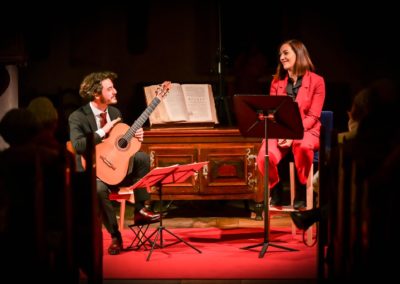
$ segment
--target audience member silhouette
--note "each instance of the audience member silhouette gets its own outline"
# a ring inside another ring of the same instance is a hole
[[[370,104],[371,97],[370,91],[367,87],[355,95],[353,99],[350,111],[348,113],[348,131],[339,133],[337,138],[339,143],[344,143],[345,140],[348,143],[354,140],[356,136],[358,127],[361,121],[368,113],[371,107]],[[310,210],[306,210],[295,212],[290,213],[291,218],[295,224],[299,229],[307,230],[310,226],[316,222],[321,220],[321,218],[327,218],[328,214],[328,204],[321,204],[321,206]],[[313,181],[317,188],[319,187],[319,171],[315,175],[315,181]],[[332,168],[333,163],[337,168],[337,161],[334,160],[330,162]],[[332,181],[331,185],[335,184],[337,185],[336,181]],[[335,175],[335,170],[333,170],[334,174]]]
[[[2,242],[6,244],[3,252],[8,260],[4,267],[10,270],[21,265],[20,260],[15,255],[24,255],[24,261],[30,264],[24,267],[24,273],[21,278],[41,280],[45,279],[54,280],[60,277],[61,281],[70,282],[73,276],[72,267],[68,265],[68,244],[70,244],[65,227],[66,212],[64,199],[65,158],[63,154],[38,143],[39,132],[42,127],[37,118],[32,112],[26,109],[12,109],[6,113],[0,123],[0,133],[10,146],[9,148],[0,153],[0,168],[1,222],[2,226],[0,234]]]
[[[357,212],[360,234],[363,238],[359,241],[354,275],[370,277],[374,275],[389,279],[397,278],[397,263],[383,261],[389,251],[393,256],[397,256],[400,250],[396,244],[398,240],[396,230],[399,195],[398,169],[399,159],[400,132],[398,122],[398,113],[400,106],[399,85],[392,80],[385,79],[374,82],[369,88],[370,96],[370,108],[368,113],[360,122],[354,144],[350,152],[356,164],[356,173],[355,184],[360,195],[357,200],[357,207],[353,209]]]
[[[355,134],[350,132],[342,136],[343,140],[341,168],[350,171],[341,173],[341,179],[350,183],[342,185],[341,192],[344,196],[332,206],[332,201],[319,208],[307,211],[292,213],[292,219],[299,228],[306,229],[315,222],[327,217],[328,207],[337,207],[334,215],[329,214],[330,217],[337,218],[330,234],[328,266],[331,280],[341,281],[350,279],[367,280],[378,277],[383,281],[390,281],[397,276],[397,262],[388,260],[388,253],[394,257],[400,253],[400,249],[397,245],[397,209],[400,198],[399,194],[400,150],[400,133],[398,123],[398,111],[400,107],[400,96],[398,83],[388,79],[381,79],[372,83],[355,97],[349,116],[349,127],[353,119],[359,122]],[[334,195],[339,190],[337,176],[333,175],[332,183],[336,185]],[[346,160],[350,162],[351,167],[344,166]],[[332,167],[339,166],[335,162]],[[343,200],[353,200],[347,203]],[[344,180],[344,176],[351,177]]]
[[[36,136],[36,142],[43,146],[59,151],[65,147],[56,139],[55,134],[58,127],[58,113],[51,100],[45,97],[38,97],[31,100],[27,108],[36,118],[39,125],[39,130]]]

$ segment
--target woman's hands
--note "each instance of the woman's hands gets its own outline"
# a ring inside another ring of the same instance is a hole
[[[278,146],[282,148],[287,148],[291,146],[293,141],[292,139],[278,139]]]

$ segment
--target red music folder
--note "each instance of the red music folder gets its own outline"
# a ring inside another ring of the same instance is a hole
[[[129,188],[132,190],[139,188],[146,187],[150,193],[150,187],[158,183],[164,184],[185,182],[185,180],[203,167],[208,164],[208,161],[205,162],[201,162],[182,165],[177,164],[165,167],[158,167],[153,169],[147,174],[139,181]]]
[[[174,171],[164,179],[162,180],[162,184],[176,183],[180,183],[185,181],[189,177],[193,175],[194,173],[198,171],[206,165],[208,164],[208,161],[204,162],[201,162],[182,165],[178,165],[175,171]]]

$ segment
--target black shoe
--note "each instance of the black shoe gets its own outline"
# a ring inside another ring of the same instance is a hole
[[[134,223],[137,224],[142,224],[153,223],[158,222],[160,218],[160,214],[156,213],[153,212],[145,208],[143,208],[139,211],[135,212],[134,217]]]
[[[320,211],[317,207],[316,209],[314,209],[303,211],[291,212],[290,215],[292,220],[298,229],[305,230],[306,230],[312,225],[316,222],[320,220]]]
[[[297,210],[301,210],[306,208],[306,202],[302,200],[295,200],[293,206],[294,209]]]
[[[122,238],[120,237],[113,237],[112,240],[112,242],[108,249],[108,253],[111,255],[118,255],[121,251],[123,248],[122,242]]]
[[[278,182],[272,189],[271,187],[270,194],[271,195],[270,204],[272,206],[283,206],[283,187],[281,182]]]

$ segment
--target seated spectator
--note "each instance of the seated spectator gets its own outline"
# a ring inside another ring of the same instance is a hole
[[[22,278],[41,280],[45,279],[54,280],[60,277],[67,282],[71,280],[72,274],[69,270],[67,254],[68,235],[66,233],[66,216],[64,191],[65,169],[65,158],[63,153],[47,147],[38,142],[39,132],[42,127],[33,113],[25,109],[12,109],[6,113],[0,123],[0,133],[10,147],[0,153],[0,215],[1,221],[0,240],[7,244],[4,248],[2,254],[8,259],[4,269],[12,269],[20,265],[20,260],[14,255],[24,255],[24,261],[30,264],[24,268],[24,274]]]

